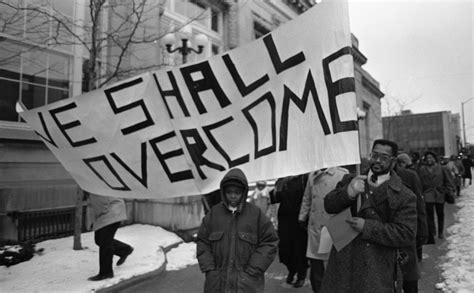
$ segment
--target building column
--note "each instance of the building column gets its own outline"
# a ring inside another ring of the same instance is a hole
[[[228,14],[227,22],[228,32],[227,30],[228,42],[228,46],[230,50],[235,48],[238,47],[239,43],[238,36],[239,38],[238,25],[238,12],[239,14],[237,2],[233,0],[226,0],[225,3],[228,7],[228,11],[227,16]]]

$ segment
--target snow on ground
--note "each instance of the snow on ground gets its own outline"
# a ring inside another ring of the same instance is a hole
[[[114,278],[96,282],[87,281],[87,278],[97,274],[99,269],[99,259],[98,248],[94,241],[94,232],[82,233],[82,245],[84,249],[79,251],[72,250],[73,236],[40,242],[36,245],[37,249],[45,249],[41,255],[36,255],[29,261],[12,266],[8,268],[4,266],[0,266],[0,292],[89,292],[116,284],[127,279],[154,271],[161,267],[165,261],[165,255],[162,248],[180,243],[184,241],[175,234],[156,226],[137,224],[123,227],[118,230],[115,238],[133,246],[135,250],[119,268],[115,264],[119,257],[114,256]],[[176,270],[197,263],[194,243],[183,243],[167,253],[167,269]]]
[[[167,262],[166,270],[170,271],[173,270],[178,270],[183,268],[189,265],[197,264],[198,262],[196,256],[196,243],[190,242],[192,243],[181,243],[177,248],[173,249],[169,252],[166,255],[168,263]]]
[[[442,275],[444,282],[436,284],[437,289],[441,289],[445,292],[452,292],[463,293],[474,292],[474,185],[470,185],[461,191],[461,196],[456,199],[456,205],[460,208],[455,216],[456,222],[448,230],[449,237],[447,238],[448,252],[444,261],[441,265]]]

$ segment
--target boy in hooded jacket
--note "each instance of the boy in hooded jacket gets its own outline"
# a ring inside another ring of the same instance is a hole
[[[278,242],[278,237],[270,220],[256,205],[246,202],[248,191],[248,183],[245,175],[240,169],[236,168],[230,170],[221,181],[220,187],[222,202],[214,206],[204,218],[199,230],[197,238],[197,257],[201,271],[205,274],[204,292],[264,292],[264,273],[273,261],[276,255]]]

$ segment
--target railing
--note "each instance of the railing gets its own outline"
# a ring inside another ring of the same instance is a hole
[[[74,231],[75,211],[75,207],[66,207],[64,208],[57,208],[45,210],[16,211],[9,214],[17,221],[18,241],[32,241],[73,235]],[[82,232],[86,231],[86,206],[83,207],[82,228]]]

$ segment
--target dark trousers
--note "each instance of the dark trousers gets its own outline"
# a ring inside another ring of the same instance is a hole
[[[416,249],[417,253],[418,262],[422,261],[423,253],[423,248],[422,244],[417,243],[416,245]]]
[[[436,227],[434,217],[434,212],[436,209],[436,213],[438,228],[438,235],[443,234],[444,226],[444,203],[426,203],[426,209],[428,228],[428,234],[429,232],[428,238],[430,239],[434,239],[434,235],[436,234]]]
[[[416,280],[412,281],[403,281],[403,292],[406,293],[418,293],[418,281]]]
[[[278,229],[279,243],[279,256],[280,262],[286,266],[290,275],[297,275],[297,280],[305,279],[306,277],[308,265],[308,260],[306,256],[307,240],[307,231],[299,227],[296,221],[283,217],[279,217]]]
[[[322,260],[309,258],[310,264],[310,275],[309,277],[311,285],[313,292],[318,293],[319,293],[323,278],[325,269],[324,268],[324,261]]]
[[[112,263],[114,254],[121,257],[129,253],[131,248],[129,245],[114,239],[115,234],[120,225],[120,222],[116,222],[100,229],[94,232],[95,243],[99,246],[99,261],[100,269],[99,274],[106,274],[113,273]]]

